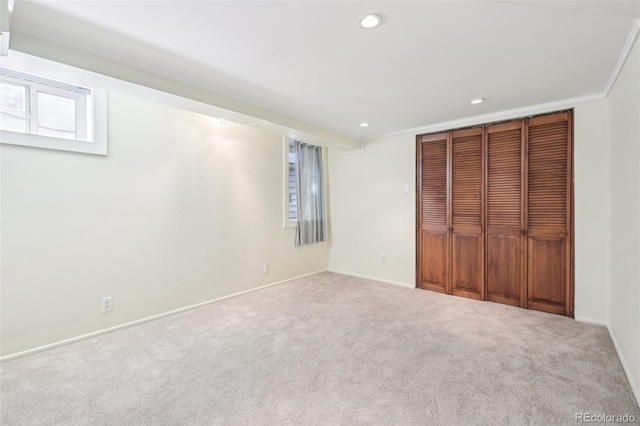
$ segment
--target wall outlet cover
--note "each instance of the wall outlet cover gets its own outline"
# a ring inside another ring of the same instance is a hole
[[[109,297],[105,297],[101,299],[101,311],[103,312],[107,312],[112,311],[113,306],[112,302],[112,298],[110,295]]]

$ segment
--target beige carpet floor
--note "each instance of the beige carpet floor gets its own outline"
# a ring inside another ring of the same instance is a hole
[[[217,303],[191,311],[79,343],[1,364],[1,425],[357,425],[562,425],[575,424],[575,413],[632,414],[639,420],[640,414],[606,329],[554,315],[405,288],[328,273],[324,273]]]

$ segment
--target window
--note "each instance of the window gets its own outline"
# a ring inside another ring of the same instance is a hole
[[[24,73],[2,68],[0,72],[0,129],[5,130],[75,140],[87,141],[87,97],[91,95],[91,90],[52,80],[37,77]]]
[[[7,68],[0,68],[0,129],[3,143],[32,146],[100,154],[106,154],[106,93],[99,91],[64,82],[30,74]],[[100,100],[98,115],[93,109]],[[95,127],[99,127],[97,135]]]
[[[297,204],[295,166],[296,161],[295,144],[293,140],[289,139],[288,144],[287,158],[288,158],[288,206],[288,221],[297,221],[298,216],[297,213]]]
[[[326,228],[324,198],[324,171],[321,147],[286,138],[284,147],[285,157],[285,227],[296,226],[296,245],[300,246],[326,240]]]

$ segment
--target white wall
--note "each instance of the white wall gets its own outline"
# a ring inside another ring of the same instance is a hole
[[[402,284],[415,287],[415,136],[407,134],[373,141],[366,143],[364,152],[345,152],[329,149],[329,171],[331,191],[330,214],[332,221],[332,243],[329,265],[331,271],[355,275]],[[410,193],[403,193],[404,184],[410,184]],[[386,264],[379,263],[381,254],[386,255]]]
[[[640,401],[640,45],[636,39],[635,45],[610,93],[608,100],[612,153],[611,208],[611,263],[609,325],[611,333],[637,399]]]
[[[363,152],[346,154],[336,150],[330,150],[330,176],[331,188],[332,246],[329,264],[329,270],[415,286],[415,134],[406,134],[367,142]],[[604,324],[607,320],[608,268],[608,222],[609,155],[606,107],[604,100],[575,104],[575,138],[576,270],[575,315],[581,319]],[[411,183],[411,194],[402,194],[403,183]],[[378,257],[382,252],[387,255],[387,264],[381,264]]]
[[[295,229],[283,229],[283,137],[241,125],[218,127],[212,118],[113,92],[109,92],[109,153],[108,157],[15,146],[0,145],[1,164],[2,286],[2,356],[15,353],[304,274],[327,269],[329,244],[321,243],[298,249],[294,248]],[[105,314],[100,313],[100,298],[113,296],[113,312]],[[263,275],[263,262],[270,262],[271,272]]]
[[[605,100],[577,104],[574,110],[574,191],[575,212],[575,319],[606,325],[608,315],[609,273],[610,269],[609,256],[609,226],[610,216],[609,199],[610,177],[610,153],[608,127],[607,105]]]

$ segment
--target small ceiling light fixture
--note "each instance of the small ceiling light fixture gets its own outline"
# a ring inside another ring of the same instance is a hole
[[[475,98],[470,101],[471,104],[479,104],[485,101],[485,99],[483,98]]]
[[[368,127],[369,125],[369,123],[365,122],[363,122],[359,125],[362,127]]]
[[[370,14],[360,19],[359,24],[362,28],[366,29],[370,29],[374,28],[378,26],[382,23],[382,18],[380,15],[376,14]]]

